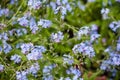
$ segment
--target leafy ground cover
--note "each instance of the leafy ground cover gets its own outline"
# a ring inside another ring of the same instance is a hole
[[[120,22],[120,0],[0,0],[0,80],[120,80]]]

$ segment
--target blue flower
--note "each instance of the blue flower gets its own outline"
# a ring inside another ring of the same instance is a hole
[[[7,9],[0,9],[0,17],[4,15],[7,16],[9,15],[9,9],[5,8]]]
[[[11,45],[6,42],[4,42],[3,45],[3,50],[5,54],[9,53],[12,49]]]
[[[84,55],[88,56],[90,58],[95,56],[95,52],[91,44],[91,42],[87,41],[83,42],[79,44],[76,44],[72,49],[74,53],[82,53]]]
[[[111,11],[107,8],[103,8],[102,7],[101,12],[103,19],[108,19],[109,18],[108,15],[108,13]]]
[[[70,77],[66,77],[65,80],[71,80]]]
[[[29,74],[33,74],[35,77],[37,73],[40,69],[40,67],[38,63],[33,63],[35,64],[31,65],[31,67],[27,69]]]
[[[34,18],[31,18],[30,21],[30,28],[33,34],[35,34],[38,29],[38,27],[36,23]]]
[[[42,26],[44,28],[49,28],[52,24],[52,22],[48,20],[42,19],[41,18],[38,22],[38,26]]]
[[[34,48],[33,44],[31,43],[26,43],[21,45],[21,49],[23,54],[26,54]]]
[[[16,54],[12,56],[11,56],[10,60],[12,60],[16,63],[20,63],[21,61],[21,56],[20,56]]]
[[[73,75],[73,80],[76,80],[80,78],[81,74],[80,70],[76,68],[70,67],[67,71],[66,69],[66,73],[69,75]]]
[[[0,71],[1,73],[4,69],[4,65],[0,64]]]
[[[119,39],[117,41],[117,45],[116,50],[119,51],[120,51],[120,36]]]
[[[52,33],[51,36],[51,41],[53,42],[57,42],[57,43],[61,41],[62,39],[63,41],[64,36],[62,32],[60,31],[57,33]]]
[[[8,38],[8,34],[5,32],[4,32],[0,34],[0,40],[5,41],[6,41],[10,38]]]
[[[42,3],[41,4],[40,0],[29,0],[28,3],[29,8],[32,9],[39,9],[41,7]]]
[[[109,24],[109,28],[111,28],[115,33],[119,27],[120,29],[120,21],[116,22],[118,21],[114,21]]]
[[[100,34],[92,34],[90,37],[90,41],[92,42],[96,40],[96,39],[100,37]]]
[[[72,65],[74,62],[73,57],[69,55],[63,55],[63,61],[64,59],[63,64],[67,64],[66,63],[70,65]]]
[[[87,26],[83,26],[85,27],[81,27],[77,34],[79,40],[80,38],[81,40],[81,38],[83,35],[88,36],[90,33],[90,28]]]
[[[31,50],[31,54],[30,52],[27,56],[26,54],[28,60],[37,60],[42,58],[42,53],[46,51],[45,47],[41,46],[33,46],[35,47]]]
[[[43,78],[43,80],[54,80],[54,79],[52,75],[44,75]]]
[[[54,12],[54,14],[57,14],[59,11],[61,14],[61,19],[65,19],[64,18],[67,13],[67,11],[71,12],[72,10],[72,8],[68,2],[68,0],[64,0],[60,1],[61,0],[56,0],[56,2],[51,2],[50,5],[52,8]]]
[[[26,55],[28,60],[37,60],[42,58],[42,54],[41,51],[40,53],[38,49],[34,49],[30,52],[32,53],[30,53],[27,55]]]
[[[29,22],[27,18],[28,17],[22,17],[18,19],[19,24],[22,26],[28,27],[26,26],[30,25],[28,24]]]
[[[22,71],[20,72],[16,71],[16,79],[19,80],[28,80],[27,76],[27,72],[26,71]]]
[[[44,74],[50,74],[51,70],[57,66],[54,64],[48,66],[44,66],[43,71]]]

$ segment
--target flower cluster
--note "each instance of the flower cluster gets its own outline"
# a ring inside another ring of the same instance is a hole
[[[42,53],[46,51],[46,49],[42,46],[36,46],[30,51],[32,52],[26,55],[28,60],[37,60],[42,58]]]
[[[13,29],[8,32],[11,37],[14,36],[19,36],[17,37],[27,34],[27,30],[25,28],[21,28],[19,29]]]
[[[95,56],[95,52],[90,42],[88,41],[86,41],[79,44],[76,44],[72,49],[74,53],[82,53],[80,54],[85,55],[89,57],[90,58]]]
[[[39,9],[41,7],[42,3],[40,0],[29,0],[28,3],[29,8],[32,9]]]
[[[93,24],[93,25],[90,26],[92,27],[85,26],[80,28],[80,29],[77,34],[78,39],[80,39],[84,36],[88,36],[89,37],[90,35],[90,41],[93,42],[98,38],[100,37],[100,33],[99,35],[97,31],[98,29],[97,25]]]
[[[113,50],[112,49],[111,47],[108,48],[104,51],[110,54],[108,55],[110,56],[107,60],[103,61],[100,67],[102,70],[109,70],[113,67],[111,66],[119,66],[120,64],[120,54],[117,54],[119,53]]]
[[[35,64],[31,65],[31,67],[27,69],[28,73],[30,74],[30,73],[34,75],[35,77],[37,73],[40,69],[40,67],[38,63],[33,63]]]
[[[21,48],[23,54],[28,54],[26,56],[28,60],[37,60],[42,58],[42,53],[46,51],[45,47],[43,46],[33,46],[33,44],[31,43],[25,43],[27,44],[23,44],[22,43]]]
[[[24,16],[20,18],[19,17],[17,21],[19,22],[19,25],[24,26],[28,26],[29,24],[29,22],[26,16]]]
[[[38,22],[38,25],[42,26],[43,28],[47,28],[51,26],[52,24],[52,22],[48,20],[42,19],[41,18]]]
[[[19,80],[28,80],[27,75],[31,74],[36,77],[37,75],[36,76],[37,73],[40,69],[40,67],[38,63],[37,62],[35,63],[34,64],[30,66],[31,67],[23,71],[16,71],[16,79]]]
[[[9,9],[5,8],[7,9],[0,9],[0,17],[4,15],[4,16],[8,16],[9,14]]]
[[[19,80],[28,80],[27,77],[27,72],[26,71],[22,71],[18,72],[17,70],[16,75],[16,79]]]
[[[114,21],[110,23],[109,26],[112,30],[112,31],[116,32],[119,27],[120,29],[120,21]]]
[[[69,75],[73,74],[74,76],[73,75],[73,80],[78,80],[80,78],[81,74],[81,71],[80,73],[79,69],[71,67],[67,70],[66,69],[66,73]],[[70,78],[70,80],[71,80],[71,79]]]
[[[0,40],[5,41],[6,41],[10,38],[8,38],[8,34],[5,32],[4,32],[0,34]]]
[[[21,51],[23,54],[27,54],[30,50],[32,50],[34,46],[33,45],[32,43],[24,43],[26,44],[22,44],[21,47]]]
[[[63,55],[63,62],[64,60],[63,64],[67,64],[72,65],[74,62],[73,57],[69,55]]]
[[[64,18],[67,13],[67,11],[71,12],[72,11],[72,7],[71,7],[69,2],[67,1],[69,0],[56,0],[56,2],[50,2],[50,6],[51,6],[55,14],[57,14],[60,10],[60,12],[62,15],[61,14],[61,19],[65,19]]]
[[[51,73],[52,69],[56,67],[56,65],[54,64],[48,66],[44,66],[43,71],[43,80],[53,80],[53,77]]]
[[[120,51],[120,36],[117,42],[116,50],[119,51]]]
[[[57,33],[52,33],[51,36],[51,41],[54,42],[61,42],[59,41],[63,40],[64,37],[62,32],[60,31]]]
[[[12,49],[11,45],[6,42],[3,42],[3,50],[5,54],[9,53]]]
[[[31,16],[31,14],[28,12],[28,13],[26,13],[26,15],[23,16],[24,16],[18,19],[18,24],[25,27],[29,27],[32,33],[35,34],[37,30],[38,31],[39,30],[39,27],[38,26],[42,26],[43,28],[47,28],[50,27],[52,25],[52,22],[50,20],[46,20],[46,19],[41,19],[37,23],[34,17]],[[28,14],[28,15],[27,15]]]
[[[11,76],[10,80],[30,80],[34,79],[45,80],[84,80],[82,79],[98,80],[99,75],[104,75],[108,79],[112,77],[113,79],[119,79],[120,71],[119,72],[120,60],[120,19],[119,0],[112,1],[112,0],[105,1],[97,0],[13,0],[7,1],[1,0],[0,3],[0,61],[0,80],[8,80]],[[110,72],[109,75],[103,73]]]
[[[14,61],[16,63],[20,63],[21,61],[21,56],[20,56],[16,54],[12,56],[11,56],[10,60]]]

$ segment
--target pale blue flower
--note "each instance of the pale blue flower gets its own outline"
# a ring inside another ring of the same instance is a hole
[[[42,4],[40,0],[29,0],[28,3],[29,8],[32,9],[39,9],[40,8]]]
[[[120,29],[120,21],[114,21],[110,23],[109,26],[115,33],[119,27]]]
[[[44,28],[49,28],[52,24],[53,23],[49,20],[41,19],[38,21],[38,26],[42,26]]]
[[[6,41],[10,38],[8,38],[8,34],[5,32],[4,32],[0,34],[0,40],[5,41]]]
[[[76,80],[80,78],[81,74],[80,70],[76,68],[72,67],[70,67],[67,71],[66,69],[66,73],[69,75],[73,75],[73,80]]]
[[[92,42],[96,40],[96,39],[100,37],[100,34],[92,34],[90,37],[90,41]]]
[[[4,16],[8,16],[9,14],[9,9],[5,8],[7,9],[0,9],[0,17],[4,15]]]
[[[102,7],[101,12],[103,19],[108,19],[109,18],[108,15],[110,11],[108,8],[103,8]]]
[[[21,56],[20,56],[16,54],[12,56],[11,56],[10,60],[14,61],[16,63],[20,63],[21,61]]]
[[[34,48],[33,44],[31,43],[24,43],[26,44],[22,44],[21,47],[21,52],[24,54],[26,54]]]
[[[95,56],[95,52],[91,44],[91,42],[87,41],[83,42],[79,44],[76,44],[72,49],[74,53],[82,53],[82,55],[85,55],[89,57],[90,58]]]
[[[27,27],[29,24],[28,25],[29,21],[27,18],[28,17],[20,17],[22,18],[18,18],[18,21],[21,26],[23,26]]]
[[[44,75],[43,78],[43,80],[54,80],[54,79],[52,75]]]
[[[80,39],[81,39],[83,35],[88,36],[90,33],[90,28],[87,26],[83,26],[85,27],[81,27],[77,34],[79,40]]]
[[[71,80],[70,77],[66,77],[65,80]]]
[[[28,60],[37,60],[42,58],[42,54],[41,51],[40,53],[38,49],[34,49],[30,52],[32,53],[30,53],[27,55],[26,55]]]
[[[27,76],[27,72],[25,71],[19,71],[21,72],[16,71],[16,79],[19,80],[28,80]]]
[[[31,66],[28,70],[28,72],[34,75],[38,74],[37,73],[40,69],[40,67],[38,63],[35,63],[32,65]]]
[[[46,51],[45,47],[43,46],[34,46],[34,48],[30,51],[32,52],[26,55],[28,60],[37,60],[42,58],[42,53]]]
[[[59,41],[63,40],[64,36],[62,32],[60,31],[57,33],[52,33],[50,39],[51,37],[51,41],[54,42],[61,42]]]
[[[34,18],[31,18],[30,21],[30,30],[31,30],[34,35],[38,29],[38,27]]]
[[[6,42],[4,42],[3,45],[3,50],[5,54],[9,53],[12,49],[11,45]]]
[[[4,69],[4,65],[0,64],[0,71],[1,73]]]
[[[63,64],[67,64],[66,63],[70,65],[72,65],[74,62],[74,60],[72,56],[68,55],[63,55],[63,61],[64,59]]]

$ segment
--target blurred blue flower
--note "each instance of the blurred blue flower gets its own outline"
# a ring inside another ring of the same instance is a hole
[[[42,19],[41,18],[38,22],[38,26],[42,26],[44,28],[49,28],[52,24],[52,22],[48,20]]]
[[[39,9],[41,7],[42,3],[40,0],[29,0],[28,3],[29,8],[32,9]]]
[[[116,32],[119,27],[120,29],[120,21],[114,21],[109,24],[109,28],[113,30],[112,31]]]
[[[68,55],[63,55],[63,64],[67,64],[66,63],[70,65],[72,65],[74,62],[74,60],[72,56]]]
[[[108,19],[109,18],[108,15],[110,11],[108,8],[103,8],[102,7],[101,12],[103,19]]]
[[[33,63],[35,64],[31,65],[31,67],[27,69],[28,71],[28,73],[33,74],[35,77],[37,73],[40,69],[40,67],[38,63]]]
[[[6,41],[10,38],[8,38],[8,34],[5,32],[4,32],[0,34],[0,40],[5,41]]]
[[[27,18],[28,17],[20,17],[22,18],[18,18],[18,21],[21,26],[23,26],[28,27],[29,23],[28,25],[29,22]]]
[[[62,32],[60,31],[56,33],[52,33],[50,38],[52,42],[57,42],[57,43],[61,41],[62,39],[63,41],[64,36]]]
[[[52,75],[44,75],[43,78],[43,80],[54,80],[54,79]]]
[[[7,9],[0,9],[0,17],[4,15],[4,16],[8,16],[9,14],[9,9],[5,8]]]
[[[91,44],[91,42],[87,41],[83,42],[79,44],[76,44],[72,49],[74,53],[82,53],[84,55],[88,56],[90,58],[95,56],[95,52]]]
[[[34,46],[34,48],[30,51],[32,52],[26,55],[28,60],[37,60],[42,58],[42,53],[46,51],[45,47],[43,46]]]
[[[21,45],[21,50],[23,54],[26,54],[34,48],[33,44],[31,43],[25,43]]]
[[[76,68],[70,67],[67,71],[66,69],[66,73],[69,75],[74,75],[73,78],[73,80],[75,79],[76,80],[80,78],[81,74],[80,70]]]
[[[9,53],[12,49],[11,45],[6,42],[3,42],[3,50],[5,54]]]
[[[27,75],[28,73],[25,71],[19,71],[21,72],[16,71],[16,79],[19,80],[28,80]]]
[[[1,73],[4,69],[4,65],[0,64],[0,71]]]
[[[30,28],[33,34],[35,34],[38,29],[38,27],[34,18],[31,18],[30,21]]]
[[[21,56],[20,56],[16,54],[12,56],[11,56],[10,60],[14,61],[16,63],[20,63],[21,61]]]

